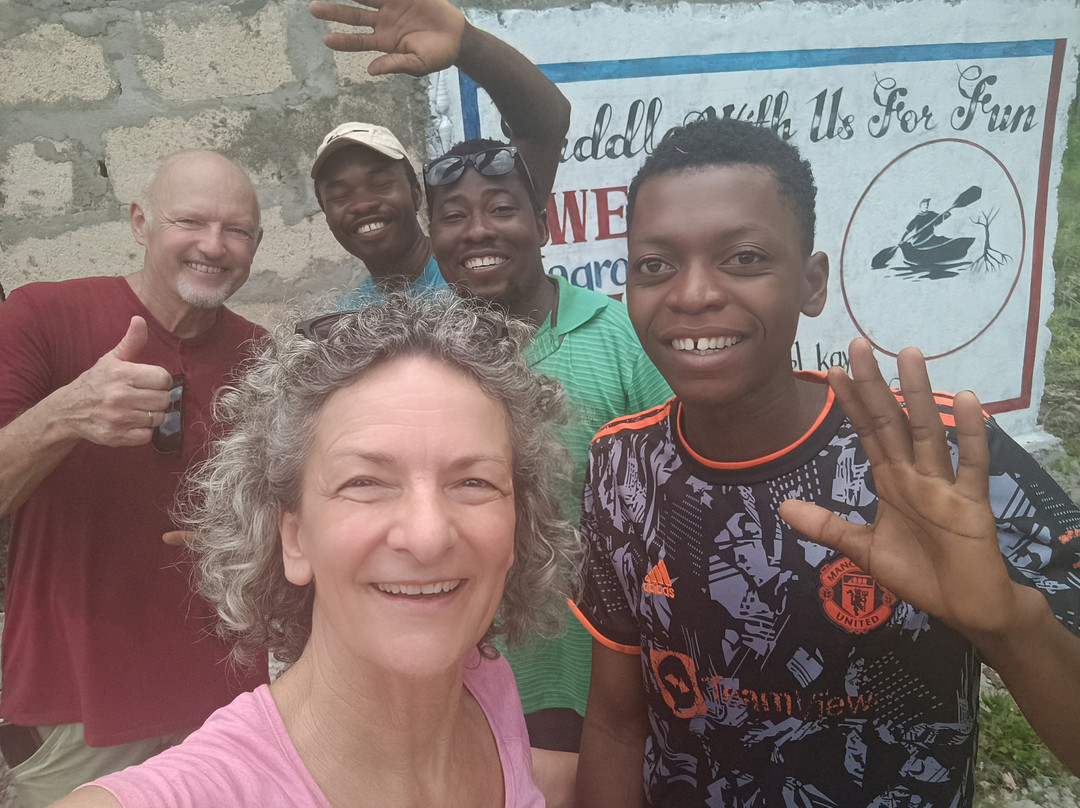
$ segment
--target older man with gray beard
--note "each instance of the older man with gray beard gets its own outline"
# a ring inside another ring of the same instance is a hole
[[[0,312],[0,516],[13,515],[3,650],[0,746],[11,767],[20,806],[47,805],[82,783],[143,760],[175,742],[238,694],[268,680],[265,663],[250,671],[236,671],[223,664],[229,650],[211,635],[212,613],[188,590],[187,549],[162,543],[162,534],[176,529],[169,515],[184,471],[204,457],[213,432],[210,406],[215,391],[234,376],[263,330],[224,307],[225,300],[245,282],[262,235],[257,197],[245,172],[224,157],[210,152],[186,152],[169,157],[156,172],[143,200],[130,205],[133,238],[145,249],[142,268],[126,277],[99,277],[28,285],[13,291]]]

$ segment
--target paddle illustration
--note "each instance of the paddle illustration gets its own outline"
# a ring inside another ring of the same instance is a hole
[[[900,243],[883,249],[874,256],[871,262],[871,267],[875,269],[885,268],[896,252],[903,244],[908,243],[918,242],[920,236],[935,227],[947,218],[953,210],[967,206],[980,199],[982,194],[982,189],[978,186],[971,186],[960,194],[949,208],[912,232],[906,233]]]

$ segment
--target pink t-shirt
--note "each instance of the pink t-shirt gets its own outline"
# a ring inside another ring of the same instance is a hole
[[[215,712],[203,726],[180,744],[138,766],[101,778],[90,784],[106,789],[127,808],[202,808],[206,806],[331,808],[328,802],[302,762],[287,733],[267,685],[237,697],[231,704]],[[466,666],[464,683],[483,709],[496,741],[504,779],[506,808],[544,808],[544,799],[531,778],[532,767],[529,740],[512,672],[505,658],[490,660],[475,653]]]

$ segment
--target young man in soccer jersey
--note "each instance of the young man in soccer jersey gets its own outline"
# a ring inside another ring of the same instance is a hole
[[[854,382],[837,368],[825,376],[792,371],[790,352],[800,315],[817,316],[825,304],[829,260],[813,248],[815,189],[809,165],[770,131],[738,122],[705,119],[668,134],[628,189],[628,308],[641,343],[677,395],[671,403],[610,423],[592,442],[582,528],[589,546],[585,591],[576,608],[594,636],[593,671],[578,773],[578,804],[584,808],[611,806],[966,806],[972,799],[980,662],[995,666],[1036,730],[1073,771],[1080,763],[1080,513],[1037,464],[983,415],[973,394],[934,400],[921,355],[909,348],[899,361],[907,418],[878,372],[868,342],[856,341],[850,350]]]

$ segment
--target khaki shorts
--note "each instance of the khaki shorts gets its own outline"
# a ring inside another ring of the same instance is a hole
[[[189,732],[182,732],[121,745],[97,748],[86,746],[82,723],[38,728],[43,743],[31,757],[11,770],[19,808],[43,808],[65,796],[78,786],[108,774],[142,762],[184,739]]]

